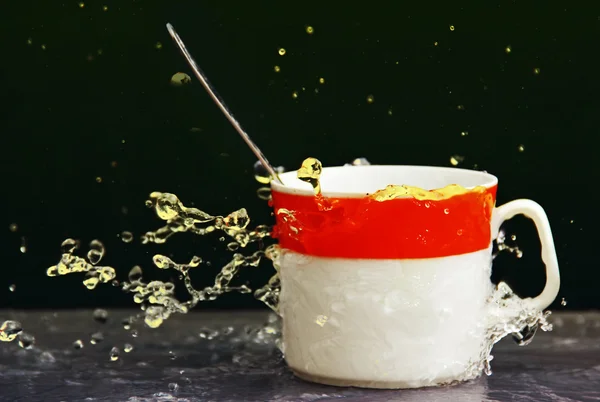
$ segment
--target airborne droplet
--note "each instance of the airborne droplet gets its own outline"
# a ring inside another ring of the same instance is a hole
[[[457,155],[453,155],[450,159],[450,163],[454,166],[456,166],[464,161],[464,156]]]
[[[191,78],[188,74],[182,72],[178,72],[172,76],[170,81],[172,85],[177,87],[191,83],[192,79]]]
[[[93,345],[95,345],[103,341],[104,339],[104,335],[100,332],[96,332],[91,335],[90,343]]]
[[[142,278],[142,270],[140,266],[136,265],[130,271],[128,275],[128,278],[130,282],[134,283],[140,281]]]
[[[109,355],[111,361],[116,361],[118,360],[120,355],[120,351],[119,348],[115,347],[113,347],[110,352]]]
[[[35,338],[33,335],[23,332],[21,332],[18,337],[18,342],[20,347],[24,349],[32,349],[35,343]]]
[[[121,234],[121,239],[124,243],[128,243],[132,242],[133,238],[133,234],[131,232],[127,231],[123,231]]]
[[[69,238],[68,238],[62,242],[61,247],[61,252],[64,253],[70,254],[74,252],[79,246],[79,242],[73,239]]]
[[[89,245],[90,249],[87,254],[87,258],[91,265],[96,265],[100,262],[103,257],[105,252],[104,245],[100,241],[95,239],[91,241]]]
[[[95,311],[94,309],[93,316],[94,320],[100,323],[106,323],[108,319],[108,313],[106,310],[102,309],[96,309]]]

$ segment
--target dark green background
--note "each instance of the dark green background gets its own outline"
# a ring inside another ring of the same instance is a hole
[[[570,308],[599,308],[597,246],[599,79],[600,10],[593,2],[523,1],[424,2],[388,1],[359,2],[137,1],[87,1],[82,9],[77,2],[10,0],[0,6],[0,130],[2,141],[2,206],[0,302],[3,307],[133,306],[130,296],[106,284],[91,293],[81,285],[81,275],[47,279],[45,269],[58,261],[60,242],[67,237],[102,240],[108,248],[104,262],[117,267],[121,280],[135,263],[143,265],[148,278],[165,278],[151,266],[151,255],[157,250],[183,262],[197,253],[217,266],[230,256],[216,237],[198,238],[186,234],[159,248],[122,243],[116,235],[126,229],[138,235],[162,223],[143,204],[150,191],[175,192],[186,205],[193,205],[213,214],[224,214],[246,206],[255,224],[272,222],[267,205],[256,198],[252,169],[255,159],[197,82],[178,88],[169,85],[170,77],[179,70],[192,74],[169,38],[164,23],[171,22],[238,119],[274,164],[295,170],[307,155],[321,159],[325,165],[339,165],[361,156],[376,164],[419,164],[449,166],[452,154],[464,156],[462,167],[484,169],[500,177],[499,204],[517,198],[533,198],[546,208],[554,232],[563,281],[556,307],[564,296]],[[493,279],[505,278],[521,295],[535,295],[545,283],[534,227],[522,217],[507,225],[507,233],[515,233],[525,256],[519,260],[508,254],[498,259]],[[260,307],[250,296],[229,295],[205,307]],[[242,279],[258,285],[272,273],[266,264],[259,269],[247,270]],[[197,287],[209,282],[215,270],[207,268],[193,276]],[[27,240],[27,253],[20,253],[21,236]],[[19,224],[17,233],[9,232],[11,222]],[[315,27],[313,36],[304,32],[307,25]],[[288,50],[285,56],[277,55],[279,46]],[[370,93],[376,100],[371,105],[365,100]]]

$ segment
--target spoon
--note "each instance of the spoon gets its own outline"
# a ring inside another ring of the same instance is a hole
[[[277,173],[257,146],[250,138],[223,102],[212,88],[206,76],[198,66],[174,28],[169,22],[166,26],[169,33],[186,59],[198,79],[202,84],[212,99],[219,107],[223,113],[262,164],[273,179],[284,185]]]

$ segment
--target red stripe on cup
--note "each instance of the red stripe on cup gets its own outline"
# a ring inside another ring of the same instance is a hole
[[[299,195],[273,191],[272,198],[276,219],[274,237],[278,238],[280,247],[306,255],[326,257],[377,259],[409,259],[442,257],[478,251],[489,247],[491,240],[491,215],[495,204],[497,185],[482,191],[471,191],[442,200],[419,200],[412,198],[401,198],[384,201],[377,201],[367,196],[360,198],[324,198],[333,207],[328,210],[320,210],[315,196]]]

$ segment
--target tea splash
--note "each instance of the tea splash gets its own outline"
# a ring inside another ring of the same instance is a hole
[[[279,272],[280,250],[278,244],[272,244],[247,256],[236,252],[215,278],[213,285],[199,290],[193,287],[189,273],[205,264],[200,256],[194,256],[188,263],[178,263],[163,254],[155,254],[152,258],[155,268],[177,271],[190,297],[188,301],[179,301],[174,294],[175,284],[170,282],[144,280],[142,270],[138,265],[130,271],[127,279],[120,284],[123,291],[132,294],[134,302],[140,305],[142,313],[128,319],[124,326],[125,330],[131,330],[131,324],[141,317],[149,328],[156,328],[172,315],[178,313],[185,314],[200,302],[212,300],[227,292],[251,293],[252,289],[246,285],[233,285],[232,282],[242,268],[249,267],[257,268],[263,258],[270,260],[275,271],[268,283],[254,291],[255,297],[277,312],[281,287]],[[153,243],[162,244],[177,233],[189,232],[200,236],[220,231],[231,240],[227,249],[236,250],[273,236],[273,228],[266,225],[259,225],[249,230],[250,219],[244,207],[225,216],[214,216],[195,208],[185,206],[174,194],[153,192],[146,203],[166,225],[146,233],[140,238],[143,244]],[[465,371],[465,378],[470,378],[475,371],[490,374],[491,350],[494,344],[507,335],[512,334],[520,345],[529,343],[538,327],[545,331],[552,330],[546,319],[549,313],[528,310],[506,284],[500,282],[488,302],[490,311],[489,322],[482,324],[489,328],[485,338],[484,353]],[[85,258],[74,255],[79,246],[79,241],[68,239],[62,243],[62,255],[58,264],[47,269],[47,276],[56,276],[74,273],[85,273],[83,283],[90,291],[100,284],[115,281],[116,271],[111,267],[98,265],[104,254],[104,246],[98,241],[93,241]],[[455,185],[436,190],[428,190],[402,185],[391,185],[369,196],[374,200],[381,202],[400,197],[412,197],[418,200],[443,200],[468,191],[481,192],[486,188],[468,189]],[[308,182],[313,187],[315,199],[321,210],[328,210],[332,207],[328,199],[322,195],[320,180],[322,165],[316,158],[307,158],[297,173],[298,178]],[[255,168],[255,179],[262,184],[269,184],[271,179],[259,163]],[[270,201],[270,189],[264,186],[260,191],[260,198]],[[353,166],[370,164],[365,158],[359,158],[352,162]],[[286,215],[290,220],[294,220],[294,211],[284,211],[280,209],[277,213]],[[513,251],[515,248],[499,247],[499,251]],[[503,237],[498,238],[499,245],[503,245]],[[296,229],[300,232],[304,229],[300,224]],[[277,173],[284,171],[280,166]]]

